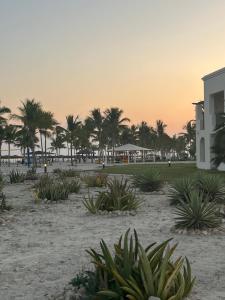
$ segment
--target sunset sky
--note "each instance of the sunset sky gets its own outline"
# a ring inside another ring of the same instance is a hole
[[[8,106],[15,112],[21,100],[32,98],[41,101],[45,109],[53,111],[57,119],[62,123],[67,114],[79,115],[83,119],[93,107],[105,108],[115,106],[121,107],[134,124],[144,120],[153,126],[156,119],[162,119],[168,126],[168,133],[180,132],[186,121],[195,117],[192,102],[203,98],[203,85],[200,77],[225,65],[225,0],[82,0],[0,0],[0,98],[3,104]]]

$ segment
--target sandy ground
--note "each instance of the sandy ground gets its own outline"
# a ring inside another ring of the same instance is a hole
[[[111,246],[129,227],[137,229],[142,243],[146,245],[154,241],[162,241],[174,236],[174,242],[179,242],[177,255],[187,256],[192,264],[193,272],[197,278],[197,282],[190,299],[195,300],[220,300],[225,299],[225,236],[217,235],[198,236],[192,235],[182,235],[171,233],[170,228],[174,225],[172,209],[169,205],[167,195],[139,195],[144,201],[143,205],[135,216],[108,216],[88,215],[81,202],[84,194],[88,191],[83,188],[79,194],[71,194],[70,199],[60,203],[44,204],[34,204],[31,187],[33,183],[7,185],[4,190],[8,201],[15,209],[0,216],[4,220],[0,227],[0,300],[7,300],[17,299],[30,300],[54,299],[52,296],[59,294],[76,273],[88,264],[88,257],[83,250],[92,247],[97,248],[101,237]]]

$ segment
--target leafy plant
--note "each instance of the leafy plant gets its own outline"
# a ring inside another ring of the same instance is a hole
[[[185,202],[189,197],[190,194],[193,189],[195,189],[195,184],[194,180],[188,177],[184,177],[184,178],[179,179],[172,183],[171,187],[169,191],[169,196],[171,205],[176,205],[183,201]]]
[[[84,298],[88,300],[93,299],[93,300],[95,299],[91,297],[94,296],[98,290],[99,284],[99,279],[96,273],[97,272],[89,271],[84,271],[86,272],[81,272],[74,277],[71,281],[70,284],[74,287],[79,288],[77,289],[84,288],[85,288],[85,292],[87,297]]]
[[[68,199],[69,191],[66,185],[62,182],[61,183],[56,181],[57,182],[52,182],[48,185],[44,185],[36,189],[37,197],[40,199],[45,199],[53,201],[62,200]]]
[[[93,249],[87,250],[94,264],[99,283],[98,290],[95,299],[120,299],[147,300],[152,296],[158,297],[161,300],[180,300],[185,298],[190,293],[196,278],[192,278],[191,267],[189,261],[180,257],[173,262],[172,257],[176,249],[177,245],[169,246],[170,239],[158,245],[154,242],[144,249],[139,242],[137,233],[134,229],[134,235],[129,236],[129,229],[124,235],[120,237],[119,241],[114,246],[114,253],[112,254],[103,239],[100,243],[100,254]]]
[[[200,229],[200,230],[219,227],[221,223],[221,218],[219,209],[215,202],[211,202],[206,198],[204,194],[199,194],[198,191],[192,190],[185,202],[181,201],[179,205],[176,207],[175,214],[177,216],[175,219],[177,228],[196,229]]]
[[[4,211],[5,210],[10,210],[12,207],[8,205],[7,206],[5,194],[4,193],[0,193],[0,212]]]
[[[66,170],[56,169],[58,170],[54,172],[59,174],[58,175],[62,178],[65,177],[74,177],[79,176],[79,171],[72,169],[64,169]]]
[[[224,202],[225,198],[225,193],[224,180],[220,177],[216,175],[206,174],[202,173],[198,173],[196,183],[197,188],[199,191],[199,192],[205,194],[203,195],[209,199],[209,201]]]
[[[25,178],[25,174],[22,173],[16,170],[15,172],[15,170],[11,170],[9,176],[11,185],[13,183],[20,183],[24,182]]]
[[[128,184],[128,181],[123,179],[121,181],[115,178],[107,183],[107,190],[105,191],[99,192],[96,198],[92,197],[86,198],[84,199],[83,203],[90,213],[97,213],[99,210],[104,211],[113,211],[117,210],[122,211],[136,210],[140,206],[141,202],[136,196],[136,195],[132,189]]]
[[[209,174],[205,174],[200,172],[193,178],[182,178],[174,182],[171,186],[169,193],[170,202],[175,205],[179,204],[181,201],[186,202],[189,197],[190,193],[194,190],[198,193],[203,195],[203,198],[207,198],[209,201],[224,202],[225,200],[225,192],[224,183],[222,179],[218,176]]]
[[[38,176],[35,170],[28,170],[25,176],[25,179],[28,180],[37,180],[38,178]]]
[[[70,194],[71,193],[78,193],[80,189],[80,183],[79,179],[75,178],[76,179],[73,179],[69,181],[64,181],[64,185],[66,185],[66,187]]]
[[[148,192],[159,191],[163,186],[163,181],[158,171],[153,169],[150,169],[140,174],[134,175],[133,180],[133,185],[138,188],[142,191],[144,192]]]
[[[83,177],[83,181],[87,184],[88,187],[102,187],[107,185],[107,176],[108,178],[107,174],[97,174],[95,175],[87,175]]]

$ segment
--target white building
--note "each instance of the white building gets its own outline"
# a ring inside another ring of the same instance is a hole
[[[222,119],[220,114],[225,112],[224,98],[225,88],[225,68],[221,68],[223,69],[218,70],[203,77],[202,79],[204,83],[204,100],[194,104],[196,104],[196,151],[197,167],[201,169],[212,169],[214,166],[212,161],[213,153],[211,149],[214,143],[215,133],[215,128],[222,123]],[[225,171],[225,165],[221,164],[218,168]]]

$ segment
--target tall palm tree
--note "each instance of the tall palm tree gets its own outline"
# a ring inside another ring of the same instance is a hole
[[[22,155],[25,161],[26,152],[27,154],[27,160],[28,168],[30,165],[30,149],[32,148],[33,138],[31,138],[30,134],[27,127],[21,126],[19,130],[17,131],[15,141],[15,145],[18,147],[20,147]],[[35,137],[35,141],[33,142],[37,143],[38,141],[37,137]]]
[[[42,108],[40,102],[35,101],[35,99],[29,100],[31,99],[27,99],[23,102],[21,102],[22,105],[18,108],[20,113],[19,115],[13,115],[13,117],[21,122],[25,128],[26,131],[29,137],[30,142],[30,146],[32,153],[32,163],[34,168],[37,168],[36,167],[35,144],[37,140],[36,136],[37,130],[39,127],[39,122],[42,110]]]
[[[79,121],[79,116],[74,117],[73,115],[68,115],[66,118],[67,123],[67,127],[68,128],[64,129],[66,133],[66,139],[70,146],[70,153],[71,161],[71,165],[73,165],[73,148],[75,144],[76,146],[76,141],[78,137],[78,133],[79,127],[81,123],[81,121]]]
[[[4,129],[4,140],[5,142],[8,146],[8,166],[10,166],[10,162],[11,148],[11,144],[14,144],[15,143],[17,128],[15,125],[6,125]]]
[[[42,153],[43,153],[43,149],[42,134],[44,137],[44,146],[45,160],[45,164],[47,161],[47,137],[49,138],[51,135],[51,131],[53,131],[54,127],[57,123],[57,122],[54,118],[54,116],[52,112],[48,111],[43,111],[43,109],[40,113],[38,128],[39,128],[41,145],[42,149]]]
[[[92,134],[91,134],[93,141],[98,143],[98,148],[99,156],[102,156],[103,152],[103,150],[105,147],[107,138],[106,137],[106,133],[105,118],[102,114],[99,108],[96,108],[92,110],[89,117],[88,117],[86,121],[88,121],[89,119],[90,125],[91,127],[92,125]]]
[[[167,148],[168,139],[168,135],[165,132],[165,130],[167,126],[162,120],[157,120],[156,123],[156,127],[157,141],[158,150],[161,152],[161,157],[164,157],[165,148]]]
[[[194,120],[191,120],[187,122],[183,128],[185,131],[186,132],[182,132],[181,135],[184,136],[186,142],[186,146],[187,150],[189,153],[191,157],[195,157],[196,147],[196,124]]]
[[[108,139],[109,143],[112,147],[113,159],[114,161],[114,152],[115,146],[119,141],[119,137],[122,129],[123,129],[128,126],[127,125],[123,123],[130,122],[130,119],[125,117],[124,118],[122,117],[123,113],[123,110],[122,110],[117,107],[113,107],[109,109],[107,109],[104,113],[105,117],[106,131],[108,135]]]
[[[1,102],[0,105],[0,167],[1,165],[2,148],[2,146],[4,138],[4,126],[6,125],[7,121],[7,119],[3,116],[6,114],[12,113],[11,112],[11,111],[8,107],[4,106],[1,106]]]
[[[54,130],[54,137],[52,137],[51,142],[52,149],[56,151],[56,155],[60,155],[60,149],[65,148],[64,141],[65,143],[65,139],[64,128],[63,128],[60,126],[56,126]]]

